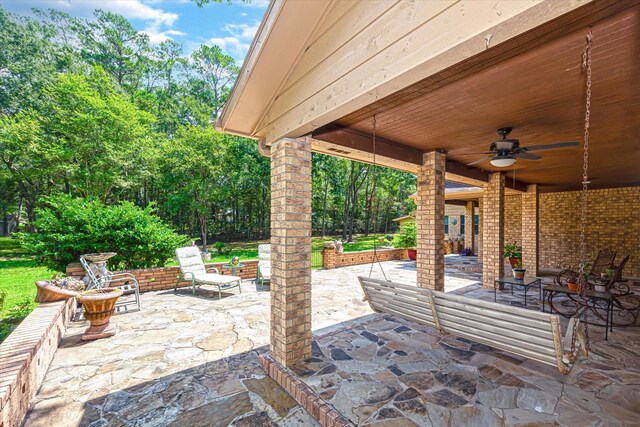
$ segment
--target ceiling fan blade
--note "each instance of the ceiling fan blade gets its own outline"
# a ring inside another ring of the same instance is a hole
[[[473,166],[489,160],[489,159],[490,158],[486,157],[475,161],[468,164],[466,165],[469,166]]]
[[[525,148],[527,152],[535,151],[553,149],[566,147],[570,147],[579,145],[580,144],[576,141],[572,141],[568,142],[563,142],[551,144],[531,146]]]
[[[520,158],[530,160],[538,160],[542,158],[543,156],[536,154],[526,152],[516,153],[515,156],[516,158]]]

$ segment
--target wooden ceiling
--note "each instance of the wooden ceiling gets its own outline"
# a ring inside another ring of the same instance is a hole
[[[586,40],[587,28],[582,26],[540,45],[445,84],[434,85],[432,81],[422,82],[340,119],[330,125],[363,134],[371,134],[373,113],[377,120],[376,135],[398,144],[422,151],[445,150],[448,159],[466,164],[479,159],[497,137],[496,129],[507,126],[514,127],[510,137],[519,139],[521,146],[539,145],[563,141],[583,141],[585,102],[585,74],[582,68],[582,56]],[[626,8],[593,23],[593,71],[589,171],[593,187],[607,187],[640,185],[640,7],[637,2],[628,2]],[[520,182],[540,184],[543,192],[580,188],[582,169],[582,146],[538,152],[545,158],[535,161],[517,159],[515,176]],[[493,167],[486,161],[477,167],[491,173]],[[515,172],[512,166],[506,175],[511,179]]]

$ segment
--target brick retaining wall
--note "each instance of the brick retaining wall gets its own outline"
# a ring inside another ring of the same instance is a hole
[[[163,267],[144,269],[126,270],[113,272],[118,273],[126,272],[133,274],[138,280],[141,292],[173,289],[180,272],[179,266],[173,266],[171,267]],[[237,270],[237,275],[244,279],[255,279],[257,272],[257,260],[243,261],[244,267]],[[77,276],[81,277],[85,275],[84,271],[80,263],[72,263],[67,266],[66,272],[67,276]],[[223,262],[218,263],[209,263],[205,265],[207,269],[214,267],[218,268],[221,274],[230,275],[231,273],[230,269],[222,268]],[[189,282],[181,282],[180,287],[184,287],[189,286]]]
[[[340,267],[370,263],[374,261],[374,251],[342,252],[343,253],[337,252],[335,248],[323,248],[323,265],[325,269],[331,269]],[[402,260],[408,259],[407,253],[406,249],[378,249],[377,253],[379,261]]]
[[[75,298],[71,300],[41,304],[30,314],[18,326],[0,345],[0,427],[16,427],[20,425],[29,408],[30,403],[40,386],[44,378],[62,336],[73,314],[76,305]]]

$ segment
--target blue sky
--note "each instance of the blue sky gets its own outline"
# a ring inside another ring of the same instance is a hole
[[[157,43],[170,38],[182,44],[186,53],[190,53],[202,44],[216,44],[240,63],[243,61],[255,33],[268,5],[268,0],[252,0],[249,4],[237,1],[210,4],[199,8],[190,0],[0,0],[0,4],[4,9],[15,13],[29,15],[31,8],[56,8],[76,17],[91,18],[93,11],[98,8],[118,13],[129,19],[136,28],[147,33],[152,43]]]

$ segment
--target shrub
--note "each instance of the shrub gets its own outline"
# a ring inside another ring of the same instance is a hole
[[[407,222],[400,231],[395,237],[393,242],[395,247],[403,248],[404,249],[415,248],[417,244],[417,231],[415,222]]]
[[[41,264],[58,271],[63,271],[69,263],[78,261],[80,255],[88,253],[103,252],[118,252],[109,262],[110,269],[131,269],[164,266],[168,259],[172,258],[177,247],[186,244],[186,237],[178,235],[155,215],[155,208],[152,204],[143,210],[129,202],[123,202],[117,205],[107,206],[96,200],[75,198],[65,195],[56,195],[44,200],[44,206],[36,210],[37,219],[34,224],[38,232],[23,235],[23,247]]]

